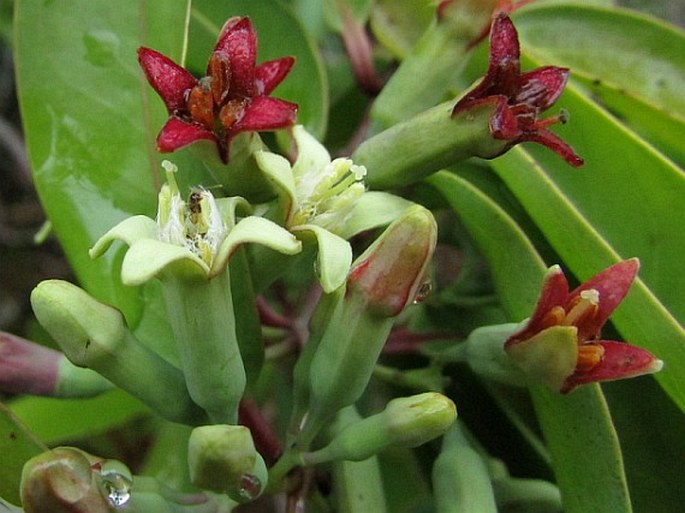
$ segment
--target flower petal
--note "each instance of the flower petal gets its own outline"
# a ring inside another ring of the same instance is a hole
[[[317,225],[307,224],[294,227],[291,229],[299,238],[306,239],[305,234],[314,236],[318,247],[317,258],[317,268],[319,281],[325,293],[330,293],[337,289],[345,283],[352,263],[352,250],[350,244],[344,239]]]
[[[169,118],[157,137],[157,150],[163,153],[172,152],[180,148],[199,140],[208,140],[216,142],[218,145],[218,140],[214,133],[210,131],[198,124],[187,122],[175,116]]]
[[[537,108],[539,113],[545,110],[554,104],[562,93],[564,89],[569,76],[569,69],[552,66],[546,66],[521,74],[520,90],[515,97],[514,103],[524,103]]]
[[[641,348],[626,343],[613,341],[600,341],[591,343],[600,346],[605,350],[600,363],[588,371],[575,373],[566,380],[561,390],[562,393],[568,393],[579,385],[603,381],[609,381],[634,377],[657,372],[663,367],[663,362],[657,358],[651,353]]]
[[[633,258],[618,263],[606,269],[582,284],[570,293],[568,301],[572,302],[583,290],[594,289],[599,292],[599,309],[591,324],[583,328],[589,332],[598,333],[609,317],[626,295],[639,270],[639,259]]]
[[[546,129],[538,129],[524,132],[519,142],[533,142],[544,145],[559,155],[570,165],[574,167],[579,167],[584,164],[584,160],[575,152],[571,146],[555,134]]]
[[[258,66],[255,71],[255,80],[258,95],[269,95],[285,77],[290,71],[295,62],[294,57],[285,57],[265,62]]]
[[[120,240],[129,246],[133,245],[137,241],[150,238],[156,238],[158,229],[157,223],[148,217],[143,215],[139,215],[127,218],[112,228],[101,237],[89,251],[90,258],[97,258],[105,253],[115,240]]]
[[[251,131],[263,131],[274,130],[290,126],[295,123],[297,110],[298,108],[297,104],[278,99],[265,96],[256,96],[245,110],[242,118],[235,123],[232,128],[232,132]]]
[[[256,33],[249,18],[231,18],[223,27],[214,50],[225,54],[228,58],[231,68],[231,89],[229,94],[234,98],[251,97],[256,94],[255,79],[255,70],[257,46],[257,38]]]
[[[132,286],[140,285],[161,274],[173,266],[173,270],[168,271],[177,276],[183,276],[201,278],[206,278],[209,270],[205,262],[187,248],[173,244],[166,243],[155,239],[143,239],[134,243],[125,254],[122,264],[121,276],[123,284]]]
[[[197,80],[186,70],[161,53],[142,46],[138,51],[138,61],[144,72],[148,81],[161,97],[170,113],[186,109],[186,92],[197,84]]]
[[[557,264],[548,269],[543,282],[542,289],[533,313],[523,329],[510,336],[504,345],[507,349],[513,345],[530,338],[547,327],[543,324],[543,320],[548,312],[557,306],[565,306],[567,301],[569,288],[567,280],[562,270]]]

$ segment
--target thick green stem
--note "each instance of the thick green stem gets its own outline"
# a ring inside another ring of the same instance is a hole
[[[454,102],[449,101],[427,110],[404,122],[397,124],[365,141],[351,157],[355,162],[367,168],[366,184],[375,189],[388,189],[407,185],[422,179],[439,170],[471,157],[491,158],[500,154],[506,149],[508,142],[494,139],[490,133],[489,123],[494,111],[493,103],[474,106],[452,118]]]
[[[203,278],[182,278],[169,274],[163,277],[163,290],[171,325],[178,345],[186,381],[190,395],[196,403],[206,410],[214,423],[237,424],[238,406],[246,385],[246,376],[237,340],[229,274],[227,270],[209,281]]]

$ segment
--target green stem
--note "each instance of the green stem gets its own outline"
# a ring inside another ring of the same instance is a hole
[[[467,39],[460,37],[460,32],[452,23],[441,23],[436,20],[428,28],[385,85],[375,100],[371,112],[371,118],[378,127],[387,128],[439,103],[444,100],[451,86],[461,74],[466,58]]]
[[[213,422],[225,424],[237,424],[238,406],[246,385],[246,376],[237,340],[229,274],[227,270],[209,281],[203,278],[182,278],[169,274],[163,277],[162,282],[169,318],[178,345],[186,381],[191,396],[196,403],[206,410]]]
[[[494,112],[494,104],[476,105],[455,117],[451,117],[455,101],[449,101],[425,111],[406,121],[397,124],[363,142],[351,157],[356,163],[365,166],[368,171],[365,182],[373,189],[389,189],[411,184],[459,161],[476,156],[491,158],[500,154],[507,146],[507,141],[495,140],[490,133],[489,122]]]

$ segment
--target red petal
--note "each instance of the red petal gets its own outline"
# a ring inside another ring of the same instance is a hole
[[[507,97],[500,95],[487,97],[487,100],[491,99],[495,99],[498,104],[496,109],[489,122],[489,126],[490,132],[495,139],[513,141],[522,135],[518,122],[516,114],[511,110],[507,102]]]
[[[278,129],[293,125],[296,122],[297,104],[278,99],[265,96],[256,96],[245,110],[243,117],[234,124],[231,131],[233,132],[252,131],[265,131]]]
[[[548,312],[557,306],[565,306],[568,298],[568,282],[561,268],[557,266],[553,266],[547,272],[544,279],[539,297],[534,311],[524,328],[510,337],[505,344],[505,347],[514,344],[519,341],[527,339],[548,326],[542,326],[542,321]]]
[[[165,153],[174,151],[199,140],[211,140],[218,143],[216,136],[212,133],[198,124],[193,123],[189,123],[177,117],[170,117],[160,132],[157,138],[157,147],[158,151]]]
[[[655,357],[652,353],[641,348],[625,343],[613,341],[599,341],[594,343],[603,346],[604,352],[601,361],[595,367],[584,373],[576,372],[565,381],[561,393],[568,393],[579,385],[596,382],[624,379],[657,372],[663,367],[663,362]]]
[[[545,129],[539,129],[525,132],[520,142],[526,141],[539,143],[549,148],[560,156],[570,165],[574,167],[579,167],[583,165],[584,161],[573,149],[573,148],[559,137],[550,131]]]
[[[626,295],[639,269],[639,260],[634,258],[617,263],[591,278],[572,291],[568,298],[571,303],[583,290],[594,289],[599,292],[599,309],[592,323],[584,327],[584,331],[592,333],[598,333],[609,317]]]
[[[257,36],[249,18],[233,18],[224,25],[214,51],[223,53],[229,58],[231,69],[231,89],[229,94],[234,98],[247,97],[252,97],[256,95],[255,78],[255,70],[257,46]]]
[[[170,113],[185,109],[186,104],[185,93],[197,84],[197,80],[187,71],[162,54],[149,48],[141,47],[138,51],[138,60],[150,84],[161,97]]]
[[[538,109],[538,112],[542,112],[555,103],[563,91],[569,76],[569,69],[551,66],[546,66],[522,74],[521,77],[520,89],[515,98],[514,103],[524,103]]]
[[[285,57],[265,62],[258,66],[255,71],[255,77],[257,90],[257,94],[262,95],[269,95],[290,71],[296,60],[292,57]]]

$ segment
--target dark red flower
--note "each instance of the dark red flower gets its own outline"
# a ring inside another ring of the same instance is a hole
[[[170,116],[157,138],[158,151],[171,152],[199,140],[209,140],[216,142],[222,161],[227,162],[230,141],[236,134],[246,131],[269,131],[293,125],[296,118],[297,104],[270,97],[270,93],[286,76],[294,63],[294,58],[286,57],[266,62],[256,67],[257,36],[249,18],[231,18],[223,27],[207,67],[207,75],[198,80],[186,70],[155,50],[143,47],[138,50],[138,60],[149,82],[165,103]]]
[[[495,105],[495,111],[490,120],[490,132],[495,139],[509,141],[504,151],[519,143],[528,141],[542,144],[553,150],[574,167],[582,165],[583,161],[567,143],[547,129],[552,124],[565,121],[566,117],[563,113],[558,116],[539,120],[539,115],[553,105],[562,93],[567,81],[569,73],[569,69],[552,66],[545,66],[522,74],[520,68],[520,51],[517,32],[510,18],[504,13],[500,13],[493,20],[490,33],[490,52],[488,73],[479,84],[458,101],[453,110],[453,117],[475,106],[489,103]]]
[[[599,340],[600,330],[627,293],[638,271],[639,263],[637,259],[630,259],[611,266],[570,292],[566,277],[558,266],[553,266],[547,274],[534,312],[525,326],[506,341],[505,349],[521,366],[543,378],[546,383],[564,394],[582,384],[627,378],[659,371],[663,363],[648,351],[623,342]],[[572,358],[568,369],[559,353],[568,350]],[[572,348],[565,345],[564,340],[572,339]]]

